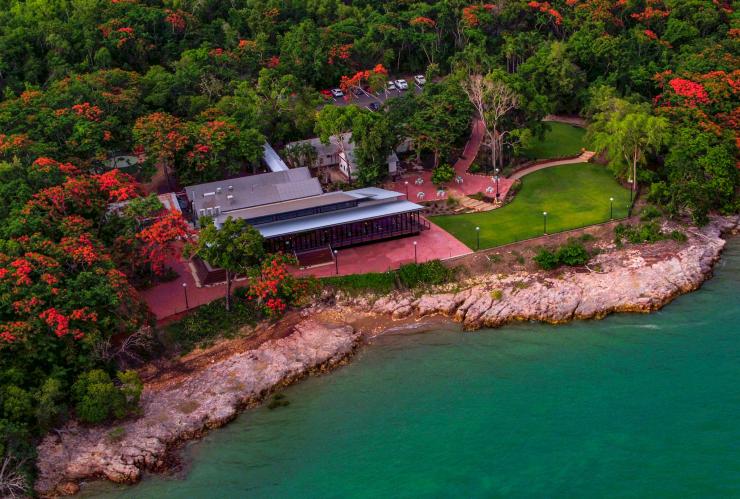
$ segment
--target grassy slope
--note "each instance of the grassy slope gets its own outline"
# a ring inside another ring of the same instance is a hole
[[[525,156],[534,159],[540,159],[555,158],[578,155],[585,145],[584,142],[585,129],[561,123],[555,122],[548,123],[551,128],[545,135],[544,139],[534,141],[531,147],[525,150]]]
[[[560,166],[538,171],[524,177],[522,188],[511,203],[502,208],[489,212],[432,217],[432,221],[442,227],[471,248],[476,249],[476,226],[480,226],[480,245],[482,249],[542,235],[543,231],[543,211],[548,211],[547,230],[551,233],[607,221],[610,215],[610,197],[614,197],[614,218],[626,217],[629,200],[629,191],[621,187],[605,167],[587,163]]]

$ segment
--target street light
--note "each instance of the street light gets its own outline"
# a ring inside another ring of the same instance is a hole
[[[184,291],[184,295],[185,299],[186,310],[189,310],[188,296],[187,291],[187,283],[183,281],[182,286]]]
[[[405,183],[406,195],[408,201],[409,198],[409,186],[408,188],[409,182],[407,181],[403,182]]]
[[[544,230],[543,231],[544,235],[547,235],[547,213],[545,210],[543,213],[544,226]]]
[[[415,241],[413,242],[414,252],[414,258],[415,264],[418,264],[417,253],[417,241]]]
[[[613,206],[614,198],[612,197],[610,197],[610,220],[613,219]]]
[[[498,202],[499,198],[499,168],[496,168],[495,170],[495,174],[496,192],[496,199]]]
[[[338,257],[338,250],[334,250],[335,264],[335,271],[337,275],[339,274]]]
[[[478,226],[476,226],[475,231],[476,229],[477,240],[477,244],[476,251],[480,249],[480,227]]]

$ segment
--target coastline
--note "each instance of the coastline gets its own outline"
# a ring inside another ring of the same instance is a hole
[[[75,493],[81,480],[104,478],[117,482],[133,483],[139,480],[143,471],[161,471],[166,469],[179,443],[199,437],[209,430],[227,424],[242,410],[260,402],[273,391],[294,382],[311,373],[325,372],[343,363],[371,336],[423,318],[427,320],[446,320],[442,316],[461,322],[466,329],[500,326],[509,322],[527,320],[561,323],[576,319],[600,318],[614,312],[648,312],[659,309],[679,295],[695,290],[708,278],[724,247],[723,233],[738,230],[738,216],[713,219],[707,227],[690,231],[688,241],[674,254],[661,254],[660,243],[604,252],[593,259],[591,266],[599,269],[478,276],[421,296],[408,292],[401,292],[378,298],[325,296],[322,302],[300,313],[304,318],[287,337],[268,340],[257,348],[222,359],[170,386],[146,388],[142,400],[142,416],[115,425],[124,429],[124,436],[114,442],[109,435],[111,427],[82,427],[72,422],[57,434],[47,436],[39,447],[39,478],[35,489],[41,496]]]

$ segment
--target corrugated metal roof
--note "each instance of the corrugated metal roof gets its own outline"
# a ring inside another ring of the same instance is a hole
[[[236,210],[294,199],[320,195],[323,191],[318,180],[311,177],[308,168],[297,168],[289,170],[242,177],[186,187],[187,196],[192,202],[197,214],[200,209],[205,209],[219,207],[221,212]]]
[[[368,198],[376,200],[397,198],[404,195],[401,193],[375,187],[369,187],[365,188],[362,188],[349,191],[345,191],[348,195],[359,198]]]
[[[287,165],[283,161],[276,152],[266,141],[263,146],[263,159],[268,167],[272,172],[285,171],[289,169]]]
[[[267,238],[302,232],[360,221],[369,220],[386,216],[422,210],[423,206],[407,201],[396,201],[368,206],[360,206],[356,208],[296,219],[272,223],[258,226],[257,229]]]
[[[339,191],[324,194],[319,196],[315,196],[248,208],[240,210],[231,211],[223,214],[217,219],[220,223],[229,216],[236,218],[248,219],[253,219],[264,216],[292,212],[310,208],[320,207],[350,201],[354,201],[358,198]]]

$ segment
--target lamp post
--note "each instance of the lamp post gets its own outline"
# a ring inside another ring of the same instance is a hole
[[[403,182],[405,183],[406,195],[408,201],[409,199],[409,182],[407,181]]]
[[[337,276],[339,274],[338,255],[338,250],[334,250],[335,264],[335,272]]]
[[[415,241],[413,242],[414,252],[414,260],[415,264],[418,264],[417,253],[417,241]]]
[[[187,291],[187,283],[183,281],[182,285],[184,292],[184,296],[185,300],[186,310],[189,310],[188,296]]]
[[[614,198],[612,197],[610,197],[610,220],[613,219],[613,206]]]
[[[480,227],[478,226],[477,225],[475,229],[476,231],[477,241],[476,250],[477,252],[480,248]]]
[[[499,168],[496,168],[495,170],[495,174],[496,192],[496,199],[498,202],[499,198]]]
[[[543,213],[544,228],[543,231],[544,235],[547,235],[547,213],[545,210]]]

